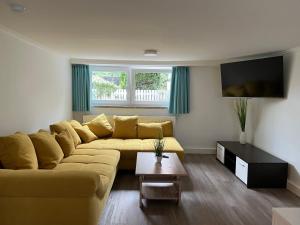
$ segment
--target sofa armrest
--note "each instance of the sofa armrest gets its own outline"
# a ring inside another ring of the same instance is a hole
[[[12,170],[0,169],[0,197],[89,197],[95,195],[101,197],[103,193],[100,177],[96,172],[90,171],[67,171],[45,170]]]

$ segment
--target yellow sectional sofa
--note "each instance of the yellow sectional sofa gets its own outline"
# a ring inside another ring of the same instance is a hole
[[[75,140],[75,150],[66,156],[52,169],[21,169],[17,170],[9,169],[0,169],[0,225],[97,225],[101,214],[108,198],[118,169],[135,170],[137,152],[148,152],[154,150],[154,139],[138,139],[102,138],[86,143],[82,143],[76,136],[75,128],[82,125],[73,120],[74,129],[71,136],[73,136],[71,143]],[[184,150],[175,138],[171,137],[164,137],[165,143],[164,151],[176,153],[182,161],[184,157]],[[67,124],[67,129],[73,129],[64,120],[63,124]],[[1,164],[1,145],[0,141],[0,166]]]

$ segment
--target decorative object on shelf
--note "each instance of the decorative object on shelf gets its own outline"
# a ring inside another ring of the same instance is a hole
[[[239,119],[241,131],[240,136],[240,143],[242,144],[246,144],[246,137],[245,128],[246,124],[247,110],[247,98],[239,98],[235,103],[235,110]]]
[[[162,160],[163,156],[163,153],[162,155],[164,148],[165,142],[162,137],[162,134],[159,138],[159,139],[154,140],[154,150],[156,158],[157,163],[159,163],[160,164]]]

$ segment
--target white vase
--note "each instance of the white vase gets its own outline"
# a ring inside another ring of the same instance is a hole
[[[243,130],[240,134],[240,139],[239,137],[240,141],[239,139],[240,143],[241,144],[246,144],[246,134]]]
[[[164,157],[160,156],[156,156],[156,162],[160,164],[161,164],[162,158]]]

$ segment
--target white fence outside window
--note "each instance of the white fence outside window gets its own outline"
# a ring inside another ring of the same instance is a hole
[[[167,102],[169,97],[168,95],[169,91],[167,90],[135,90],[135,95],[134,97],[136,102]],[[96,90],[92,91],[93,100],[99,101],[126,101],[127,99],[127,90],[125,89],[118,89],[114,92],[110,94],[112,95],[107,95],[97,96],[95,92]]]

